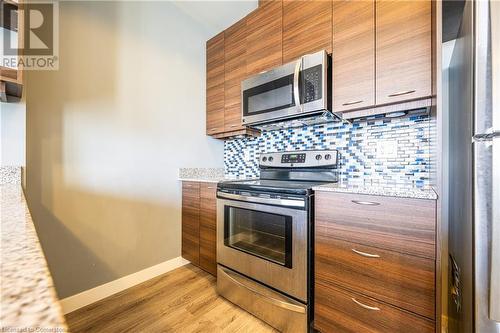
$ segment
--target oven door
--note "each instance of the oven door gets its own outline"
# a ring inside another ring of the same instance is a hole
[[[217,203],[217,259],[218,263],[302,301],[307,303],[307,262],[308,218],[305,199],[297,200],[291,200],[290,204],[300,203],[303,209],[266,204],[265,201],[274,199],[258,198],[262,203],[249,202],[218,198]]]
[[[302,57],[295,61],[244,80],[241,85],[242,91],[241,95],[242,101],[242,122],[246,125],[253,125],[281,120],[305,115],[315,112],[329,109],[328,87],[332,77],[328,75],[328,56],[325,50]]]

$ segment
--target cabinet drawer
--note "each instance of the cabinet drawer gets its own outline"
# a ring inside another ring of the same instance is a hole
[[[182,196],[184,197],[188,197],[199,198],[200,194],[200,183],[196,182],[184,181],[182,183]]]
[[[337,238],[361,244],[418,256],[435,259],[435,201],[431,200],[398,198],[352,194],[325,192],[316,192],[316,231],[322,234],[333,235]]]
[[[398,332],[413,333],[434,332],[434,322],[389,305],[358,294],[347,291],[332,285],[326,286],[321,283],[315,283],[315,308],[314,327],[322,333],[333,332],[389,332],[394,333]]]
[[[200,197],[202,198],[213,199],[215,202],[216,198],[216,194],[217,184],[215,183],[200,183]]]
[[[317,232],[315,238],[315,267],[316,281],[328,284],[334,283],[344,287],[429,318],[433,320],[435,316],[435,264],[434,260],[405,255],[399,253],[361,245],[334,239],[328,234]]]

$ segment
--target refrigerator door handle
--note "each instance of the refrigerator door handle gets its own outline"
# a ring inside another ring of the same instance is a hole
[[[491,238],[491,261],[490,284],[490,303],[489,312],[490,319],[495,321],[500,322],[500,139],[494,139],[492,146],[492,198],[491,205],[492,209]]]
[[[490,298],[489,315],[490,319],[495,321],[500,322],[500,140],[498,135],[500,128],[500,49],[500,1],[490,1],[490,13],[491,53],[491,69],[492,113],[492,126],[497,131],[491,131],[498,134],[492,138],[492,198],[491,205],[492,209],[491,238],[491,261],[490,284]]]
[[[500,138],[500,129],[489,128],[488,130],[483,133],[475,134],[473,137],[473,142],[482,142],[487,141],[487,142],[491,141],[496,138]]]

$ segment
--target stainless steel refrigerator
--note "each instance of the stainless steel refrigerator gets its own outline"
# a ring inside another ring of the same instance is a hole
[[[495,0],[466,1],[459,35],[456,41],[449,70],[449,143],[449,170],[443,170],[449,173],[449,218],[450,290],[448,303],[450,332],[500,332],[500,0]]]

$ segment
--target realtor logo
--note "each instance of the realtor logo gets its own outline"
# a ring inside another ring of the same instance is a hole
[[[3,50],[2,54],[1,65],[5,67],[21,68],[24,70],[54,70],[58,69],[58,45],[59,11],[58,2],[54,1],[49,3],[33,2],[25,2],[17,4],[2,2],[2,22],[7,23],[8,29],[3,29]]]

